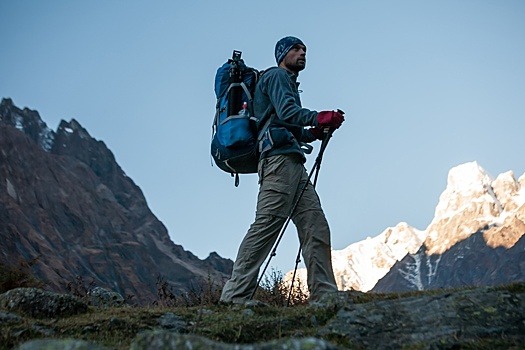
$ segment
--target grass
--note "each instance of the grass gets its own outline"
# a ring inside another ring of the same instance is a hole
[[[282,307],[287,304],[288,292],[284,285],[282,273],[272,270],[263,280],[254,298],[268,303],[269,307],[256,308],[250,314],[239,309],[218,304],[222,286],[215,283],[210,279],[192,284],[186,293],[175,292],[160,274],[157,280],[157,300],[149,306],[142,307],[135,305],[103,309],[90,307],[87,313],[69,317],[54,319],[38,319],[23,317],[21,322],[3,322],[0,331],[0,349],[10,349],[20,343],[37,338],[72,338],[95,342],[104,346],[115,349],[128,349],[135,336],[142,331],[160,328],[159,318],[167,313],[172,313],[182,318],[186,323],[185,332],[203,336],[213,340],[231,343],[249,343],[277,339],[282,337],[315,335],[317,327],[327,322],[334,314],[321,309],[313,310],[307,307],[307,296],[299,292],[294,294],[291,303],[294,307]],[[42,285],[32,277],[27,269],[1,267],[0,272],[9,287],[39,287]],[[87,284],[82,276],[77,276],[75,280],[66,284],[69,293],[87,302],[87,291],[96,286],[92,282]]]
[[[204,336],[210,339],[230,343],[252,343],[293,336],[315,336],[318,327],[326,323],[333,315],[325,310],[299,306],[286,308],[280,307],[267,307],[253,309],[253,313],[247,314],[238,309],[216,305],[218,306],[198,307],[128,307],[101,309],[90,308],[88,313],[59,319],[42,319],[24,318],[21,323],[3,324],[0,330],[0,349],[9,349],[22,342],[36,338],[72,338],[90,341],[115,349],[128,349],[133,339],[139,331],[149,330],[160,327],[158,320],[161,316],[169,312],[183,318],[188,326],[186,332]],[[52,334],[44,335],[52,330]]]
[[[338,312],[335,308],[317,308],[308,306],[304,295],[295,296],[290,307],[284,307],[288,294],[282,283],[282,274],[272,271],[257,292],[256,298],[266,302],[271,306],[248,309],[224,306],[219,304],[220,289],[209,280],[193,286],[190,291],[184,294],[176,294],[159,278],[158,285],[159,295],[155,305],[145,306],[129,306],[101,309],[90,307],[87,313],[75,316],[53,319],[36,319],[24,316],[20,321],[3,321],[0,330],[0,349],[10,349],[23,342],[38,338],[74,338],[93,342],[112,349],[129,349],[131,343],[139,332],[161,328],[158,319],[167,313],[173,313],[182,319],[186,325],[182,332],[194,334],[225,343],[254,343],[290,337],[300,337],[317,336],[318,331]],[[354,304],[411,297],[448,293],[471,288],[400,293],[374,293],[348,292]],[[463,344],[461,348],[471,349],[507,348],[515,344],[515,340],[499,339],[481,339]],[[331,335],[327,340],[343,348],[352,348],[351,340]],[[81,279],[77,279],[69,292],[82,297],[85,283]],[[525,284],[516,284],[508,286],[493,288],[513,292],[524,292]],[[23,282],[32,280],[29,275],[23,274]]]

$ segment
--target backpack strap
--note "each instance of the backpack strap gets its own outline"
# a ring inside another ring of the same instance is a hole
[[[248,88],[244,82],[243,80],[242,82],[232,83],[229,86],[226,92],[225,91],[226,95],[233,87],[237,87],[240,86],[248,97],[249,100],[251,101],[253,98],[250,93]]]
[[[238,173],[235,173],[235,175],[232,173],[231,175],[235,177],[234,183],[235,187],[238,187],[240,182],[239,175]]]
[[[263,146],[261,142],[266,132],[271,124],[274,120],[276,116],[275,114],[272,114],[266,121],[263,125],[263,127],[259,130],[257,139],[257,143],[256,143],[259,154],[263,152]]]
[[[250,93],[248,88],[244,82],[239,82],[241,83],[231,83],[227,90],[225,93],[227,95],[232,88],[240,86],[241,87],[248,98],[249,101],[246,101],[252,103],[253,99],[253,98]],[[245,118],[245,117],[237,115],[238,114],[231,114],[220,123],[223,124],[233,119],[240,118]],[[216,107],[216,111],[217,110],[215,119],[214,123],[217,123],[218,113],[218,107]],[[251,116],[250,115],[250,119],[256,120],[257,119]]]
[[[304,142],[301,142],[299,143],[300,147],[305,154],[311,154],[314,148],[313,146],[309,144]]]

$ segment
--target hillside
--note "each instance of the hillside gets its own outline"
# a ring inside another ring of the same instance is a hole
[[[525,343],[525,284],[516,284],[498,288],[483,288],[390,294],[343,292],[321,304],[289,307],[240,307],[232,308],[207,304],[200,307],[164,308],[110,307],[106,308],[82,307],[82,301],[70,299],[69,304],[52,313],[52,300],[65,300],[65,296],[37,294],[33,289],[17,290],[0,295],[0,318],[3,326],[0,331],[0,350],[24,343],[16,349],[39,349],[45,346],[56,349],[130,349],[134,350],[177,349],[265,350],[276,349],[501,349],[521,349]],[[28,317],[27,312],[35,313],[35,306],[28,311],[28,294],[33,297],[32,303],[47,311],[46,316],[38,318]],[[70,315],[59,315],[65,310],[69,310]]]
[[[68,285],[80,278],[89,283],[111,289],[144,305],[156,300],[159,279],[168,283],[174,291],[184,291],[210,278],[220,282],[230,273],[232,262],[213,253],[204,261],[171,241],[165,227],[150,210],[141,189],[125,174],[104,142],[96,140],[75,120],[61,122],[56,132],[47,127],[35,110],[17,108],[10,99],[3,99],[0,105],[0,242],[0,264],[13,266],[29,264],[35,276],[46,283],[48,289],[59,292],[65,291]]]

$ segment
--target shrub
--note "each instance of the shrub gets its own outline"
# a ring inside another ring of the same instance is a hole
[[[272,269],[269,273],[265,274],[258,289],[255,294],[254,298],[274,306],[279,306],[302,305],[307,304],[308,300],[308,296],[302,291],[304,290],[299,279],[296,279],[293,286],[293,290],[290,294],[290,287],[284,279],[282,272],[272,268]]]
[[[211,305],[216,305],[219,301],[224,282],[216,283],[209,274],[207,279],[200,279],[192,281],[187,291],[175,292],[163,276],[159,274],[156,281],[157,291],[157,299],[154,303],[155,305],[171,307],[185,307]]]
[[[35,264],[38,259],[38,257],[30,261],[21,260],[17,266],[10,266],[0,263],[0,293],[3,293],[7,291],[15,288],[26,287],[35,287],[39,288],[43,286],[43,283],[34,277],[31,272],[31,266]]]

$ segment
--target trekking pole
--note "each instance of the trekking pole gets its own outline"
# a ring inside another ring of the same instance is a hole
[[[297,207],[299,202],[307,188],[312,176],[315,170],[316,176],[314,180],[314,188],[317,181],[317,175],[320,168],[320,164],[322,160],[323,154],[329,141],[332,136],[334,129],[328,129],[320,147],[319,153],[316,159],[313,167],[307,179],[307,180],[293,206],[285,222],[282,227],[277,240],[272,250],[269,258],[262,272],[259,277],[255,288],[250,297],[250,301],[253,298],[272,259],[276,254],[277,248],[295,211]],[[294,273],[295,276],[295,270]]]
[[[324,152],[329,141],[334,131],[333,129],[329,129],[326,134],[321,145],[320,150],[315,162],[314,166],[316,171],[316,175],[314,179],[313,187],[315,188],[317,181]],[[298,252],[296,257],[294,270],[289,291],[287,302],[286,306],[289,307],[292,295],[294,283],[298,266],[301,261],[300,257],[302,248],[302,242],[300,242]],[[313,174],[313,169],[312,172]]]

